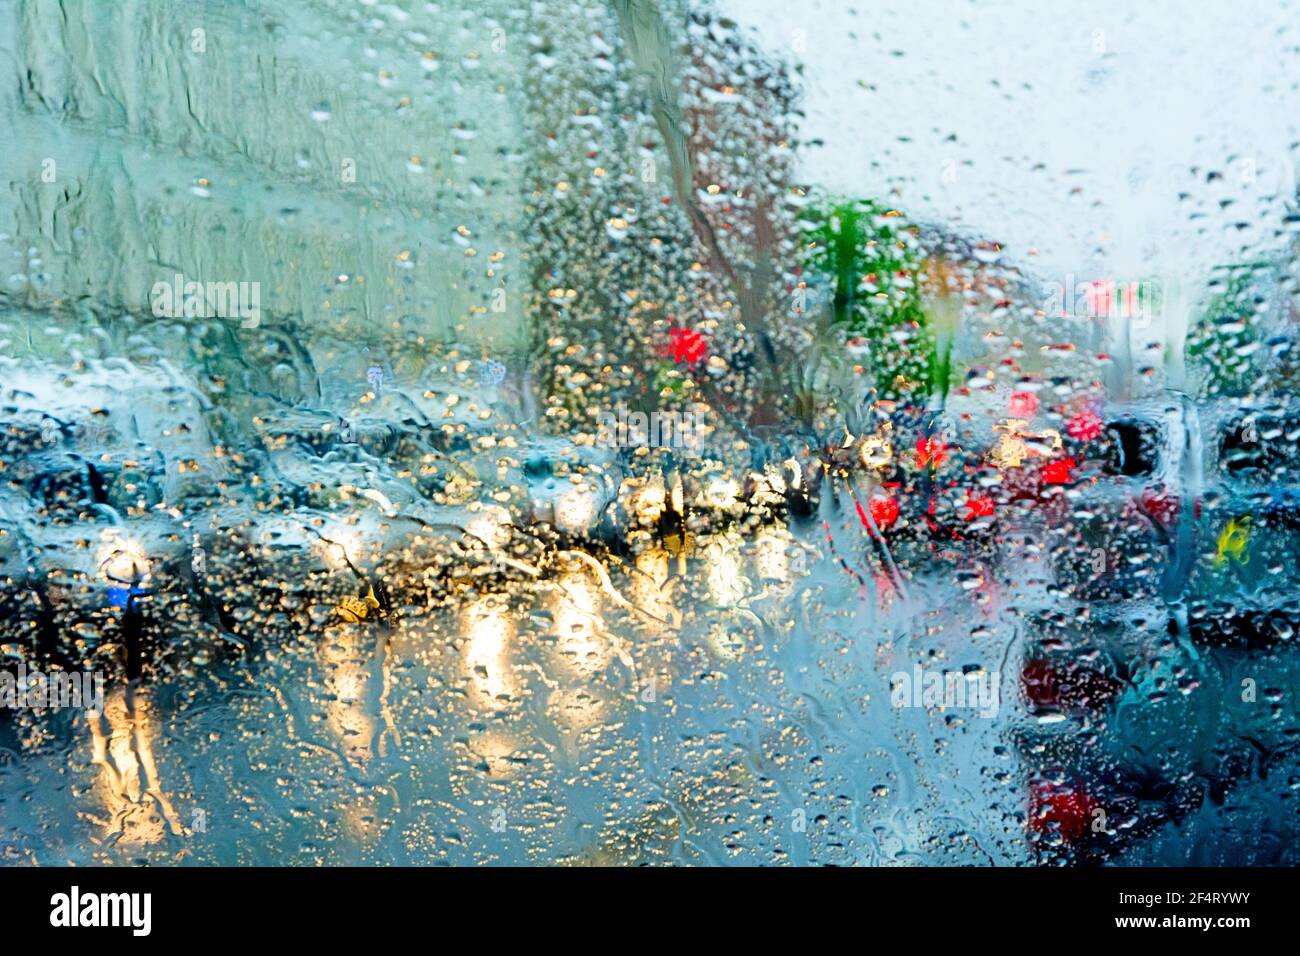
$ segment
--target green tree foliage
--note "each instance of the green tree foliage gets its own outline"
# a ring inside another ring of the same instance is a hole
[[[1220,289],[1210,299],[1196,321],[1188,337],[1186,356],[1200,367],[1201,391],[1206,396],[1237,397],[1264,389],[1266,376],[1261,360],[1266,356],[1259,347],[1261,338],[1259,306],[1266,302],[1266,286],[1270,286],[1276,264],[1265,262],[1224,267],[1225,276],[1213,284]]]
[[[915,401],[927,399],[937,385],[946,393],[947,348],[942,356],[923,302],[921,284],[924,255],[918,228],[896,211],[869,200],[854,200],[818,206],[806,213],[802,265],[812,283],[826,286],[832,323],[863,358],[858,361],[867,368],[880,398]]]

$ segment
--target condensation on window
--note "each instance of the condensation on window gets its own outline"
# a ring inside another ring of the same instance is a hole
[[[1296,864],[1297,601],[1293,574],[1299,531],[1299,27],[1286,4],[1139,5],[733,0],[514,0],[94,4],[20,0],[0,8],[0,482],[0,862],[48,864],[962,865],[979,866]]]

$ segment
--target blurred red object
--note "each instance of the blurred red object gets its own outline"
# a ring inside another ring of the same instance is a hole
[[[1090,441],[1100,436],[1102,429],[1102,420],[1094,412],[1084,410],[1072,418],[1067,425],[1067,433],[1080,441]]]
[[[1181,503],[1179,496],[1167,493],[1160,488],[1149,486],[1143,489],[1138,504],[1139,509],[1164,528],[1172,528],[1177,521]]]
[[[1027,419],[1031,418],[1036,414],[1038,407],[1038,398],[1033,392],[1016,392],[1011,395],[1009,406],[1009,414],[1016,418]]]
[[[940,468],[949,457],[948,446],[942,440],[935,438],[919,438],[916,444],[916,456],[917,466],[921,468],[931,465],[936,469]]]
[[[869,504],[871,516],[878,527],[883,528],[890,526],[897,520],[900,512],[899,505],[895,498],[884,496],[877,496],[872,498]]]
[[[677,328],[670,328],[669,333],[669,349],[675,363],[696,364],[707,356],[707,343],[704,337],[699,333],[689,329]]]
[[[1042,477],[1045,484],[1066,484],[1073,480],[1072,470],[1077,466],[1075,460],[1069,457],[1049,461],[1042,469]]]
[[[1038,780],[1031,783],[1028,825],[1033,832],[1043,833],[1055,828],[1069,841],[1076,841],[1087,833],[1093,814],[1094,804],[1085,792],[1075,787],[1046,780]]]
[[[967,498],[965,505],[967,513],[964,519],[968,522],[978,517],[986,517],[994,515],[994,502],[989,496],[972,495]]]
[[[1047,661],[1039,659],[1028,662],[1022,670],[1021,685],[1027,699],[1037,707],[1057,707],[1060,701],[1059,686],[1056,672]]]

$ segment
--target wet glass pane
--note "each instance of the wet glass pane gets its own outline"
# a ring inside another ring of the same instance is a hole
[[[725,0],[293,0],[288,2],[5,0],[0,13],[0,721],[0,864],[1296,865],[1299,440],[1299,25],[1289,3],[1173,5]]]

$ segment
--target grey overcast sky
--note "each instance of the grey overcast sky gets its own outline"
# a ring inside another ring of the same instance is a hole
[[[1193,285],[1211,267],[1268,245],[1294,189],[1300,122],[1300,6],[1280,0],[1144,0],[1124,3],[1107,0],[1003,0],[981,3],[958,0],[721,0],[725,13],[758,31],[765,45],[804,65],[804,140],[821,139],[825,145],[801,150],[805,179],[848,194],[888,196],[909,213],[1005,243],[1010,257],[1045,278],[1165,276]]]

